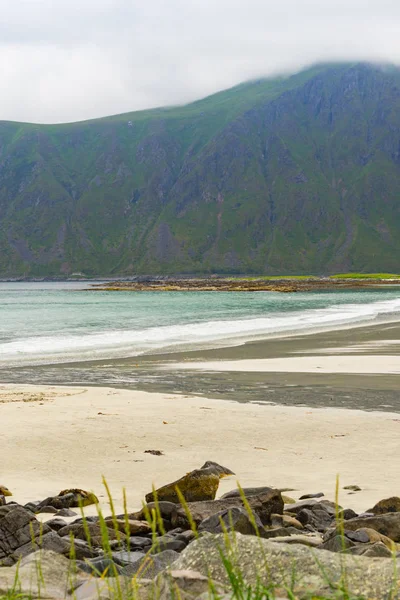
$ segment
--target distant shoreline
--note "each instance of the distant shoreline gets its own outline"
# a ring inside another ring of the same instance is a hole
[[[320,291],[336,289],[356,289],[390,285],[395,286],[400,284],[400,278],[396,277],[390,278],[353,277],[347,276],[341,277],[313,277],[299,276],[285,277],[261,277],[181,278],[150,278],[146,280],[129,281],[123,280],[100,283],[89,288],[85,291],[165,291],[169,292],[176,291],[180,292],[201,291],[245,292],[268,291],[286,293],[312,291]]]

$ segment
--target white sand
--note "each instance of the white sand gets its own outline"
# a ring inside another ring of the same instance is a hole
[[[342,489],[340,497],[343,505],[360,510],[367,509],[379,499],[400,493],[400,463],[399,459],[400,416],[386,413],[365,413],[358,411],[279,407],[102,388],[73,388],[2,385],[0,389],[0,424],[1,458],[0,481],[14,491],[15,500],[19,502],[44,498],[70,486],[94,490],[105,503],[101,480],[102,474],[106,477],[116,500],[117,510],[121,510],[121,489],[126,486],[129,510],[138,508],[145,493],[150,491],[153,482],[158,486],[168,483],[208,460],[214,460],[234,470],[243,487],[267,485],[296,488],[290,495],[296,498],[307,492],[323,492],[333,500],[336,474],[340,473],[340,485],[357,484],[364,490],[352,495]],[[235,477],[221,481],[220,495],[235,486]],[[164,456],[154,456],[143,452],[148,449],[163,450]]]
[[[279,358],[242,360],[195,362],[170,364],[165,368],[172,369],[241,372],[260,372],[321,373],[376,374],[400,374],[400,355],[336,355],[332,356],[300,356]]]

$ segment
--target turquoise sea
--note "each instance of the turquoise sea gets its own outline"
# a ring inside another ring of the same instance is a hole
[[[0,283],[0,367],[7,367],[87,361],[100,359],[123,358],[187,348],[214,347],[239,344],[245,341],[284,334],[334,329],[364,323],[372,324],[381,320],[400,320],[400,288],[350,290],[316,293],[292,293],[286,294],[266,292],[247,293],[201,292],[122,292],[85,291],[89,285],[85,282],[45,283]]]
[[[200,292],[117,292],[91,291],[87,282],[58,282],[22,283],[0,283],[0,382],[115,386],[229,398],[244,401],[270,401],[279,403],[348,406],[370,409],[400,410],[397,390],[379,392],[360,388],[359,392],[333,389],[324,378],[320,385],[309,386],[296,377],[254,375],[223,373],[217,374],[180,372],[159,368],[173,352],[237,346],[249,341],[322,331],[333,331],[358,325],[400,321],[400,287],[282,294],[268,292],[246,293]]]

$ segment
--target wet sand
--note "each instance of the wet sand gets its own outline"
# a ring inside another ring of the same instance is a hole
[[[361,364],[372,355],[384,362],[386,356],[398,358],[400,354],[400,322],[386,323],[333,331],[258,340],[236,346],[196,350],[187,346],[180,351],[176,349],[168,353],[147,355],[125,359],[96,361],[0,370],[0,381],[20,383],[104,386],[160,393],[190,395],[248,402],[270,403],[291,406],[332,407],[395,412],[400,412],[400,375],[376,373],[376,369],[363,369],[363,373],[346,373],[346,363],[356,360]],[[280,372],[263,369],[258,371],[250,370],[200,370],[189,367],[192,362],[227,361],[248,361],[313,359],[334,361],[337,355],[343,356],[344,366],[341,372],[321,372],[320,368],[311,372],[303,372],[297,368],[292,372],[287,371],[288,362],[281,362]],[[176,366],[180,363],[184,363],[184,369]]]
[[[232,469],[243,486],[270,486],[295,488],[288,494],[296,499],[304,493],[323,492],[333,500],[336,474],[340,474],[340,486],[358,484],[363,490],[352,495],[341,488],[340,499],[342,505],[364,511],[381,498],[398,494],[397,483],[400,475],[399,450],[400,418],[396,414],[253,404],[106,388],[26,386],[0,385],[0,435],[2,455],[1,481],[13,491],[15,500],[19,502],[44,498],[68,487],[90,489],[99,495],[103,507],[107,510],[105,494],[101,484],[102,474],[108,480],[118,511],[122,509],[122,487],[126,487],[129,510],[139,508],[142,500],[153,484],[160,486],[175,480],[191,469],[200,467],[206,460],[214,460]],[[219,495],[236,486],[236,477],[221,481]],[[153,456],[145,450],[162,450],[163,456]]]

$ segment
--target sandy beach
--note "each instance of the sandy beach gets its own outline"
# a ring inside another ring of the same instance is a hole
[[[145,493],[151,490],[152,483],[161,487],[208,460],[214,460],[232,469],[238,476],[221,481],[219,495],[236,486],[236,478],[244,487],[265,485],[296,489],[289,494],[296,499],[304,493],[323,492],[333,500],[336,474],[340,475],[340,486],[358,484],[363,490],[353,494],[340,489],[341,505],[363,511],[382,498],[398,494],[400,415],[386,413],[264,405],[105,388],[7,385],[0,385],[0,433],[2,457],[0,480],[14,492],[14,499],[21,503],[55,494],[66,487],[79,487],[95,491],[107,511],[105,494],[101,482],[103,474],[109,483],[118,511],[122,508],[122,487],[126,488],[129,510],[139,508]],[[145,450],[162,450],[163,456],[148,455]]]

